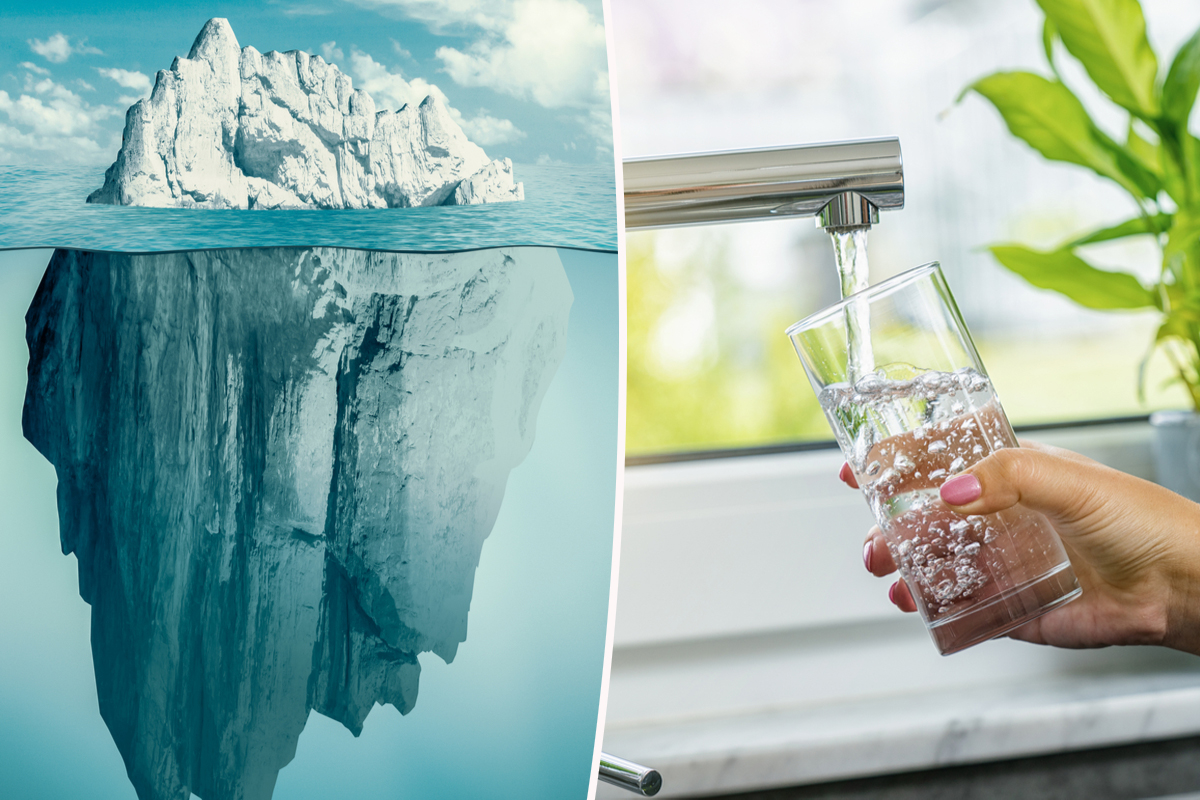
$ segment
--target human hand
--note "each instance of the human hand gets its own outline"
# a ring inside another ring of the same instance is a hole
[[[1083,591],[1082,597],[1007,634],[1011,638],[1063,647],[1079,648],[1123,644],[1160,644],[1200,655],[1200,506],[1162,487],[1105,466],[1074,452],[1026,441],[1021,448],[1000,449],[962,473],[947,480],[940,489],[942,500],[962,514],[991,514],[1019,504],[1045,515],[1059,534]],[[864,545],[864,562],[871,573],[885,577],[897,569],[881,531],[873,527]],[[888,596],[903,611],[914,612],[917,606],[902,579],[892,586]],[[843,467],[841,478],[857,489],[852,472]]]

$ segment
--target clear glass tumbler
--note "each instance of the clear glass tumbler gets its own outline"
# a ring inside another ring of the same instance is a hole
[[[851,296],[789,327],[788,332],[838,441],[873,512],[938,650],[945,656],[1003,634],[1079,596],[1081,592],[1058,535],[1042,515],[1020,507],[985,516],[956,514],[939,498],[940,485],[997,449],[1019,446],[937,262],[908,271]]]

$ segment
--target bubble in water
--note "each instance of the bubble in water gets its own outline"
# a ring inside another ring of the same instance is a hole
[[[989,389],[989,382],[985,377],[973,371],[967,378],[965,385],[968,391],[972,393],[978,393],[983,392]]]
[[[953,472],[960,472],[988,451],[993,440],[1007,441],[1010,433],[990,395],[990,381],[973,370],[944,373],[887,365],[850,383],[830,384],[821,393],[821,403],[839,430],[844,446],[863,481],[868,500],[883,523],[895,561],[909,578],[914,594],[931,614],[953,613],[959,602],[974,595],[991,580],[989,546],[1006,528],[981,515],[962,517],[949,511],[934,488]]]
[[[885,384],[885,379],[879,371],[875,371],[864,376],[855,384],[855,388],[858,393],[865,395],[871,395],[878,394]]]

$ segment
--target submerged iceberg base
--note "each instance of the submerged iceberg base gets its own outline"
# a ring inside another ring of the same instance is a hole
[[[62,549],[78,557],[81,596],[92,605],[92,640],[100,709],[141,798],[268,798],[313,708],[358,733],[374,703],[390,703],[405,714],[417,700],[420,652],[432,651],[449,663],[466,635],[475,569],[501,504],[509,472],[529,453],[541,400],[564,354],[572,293],[555,250],[530,248],[441,255],[417,255],[325,249],[232,250],[148,255],[56,251],[26,318],[31,363],[24,415],[25,436],[56,466]]]

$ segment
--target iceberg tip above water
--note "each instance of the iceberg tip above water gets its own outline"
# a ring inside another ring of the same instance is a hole
[[[510,160],[490,160],[482,148],[470,141],[444,104],[435,95],[394,112],[376,109],[375,101],[336,66],[303,51],[261,53],[253,47],[241,48],[227,19],[213,18],[205,24],[186,58],[177,57],[169,69],[158,71],[151,97],[137,101],[127,112],[120,153],[106,172],[103,186],[88,196],[88,203],[159,207],[256,209],[349,209],[463,205],[524,200],[524,185],[515,181]]]

